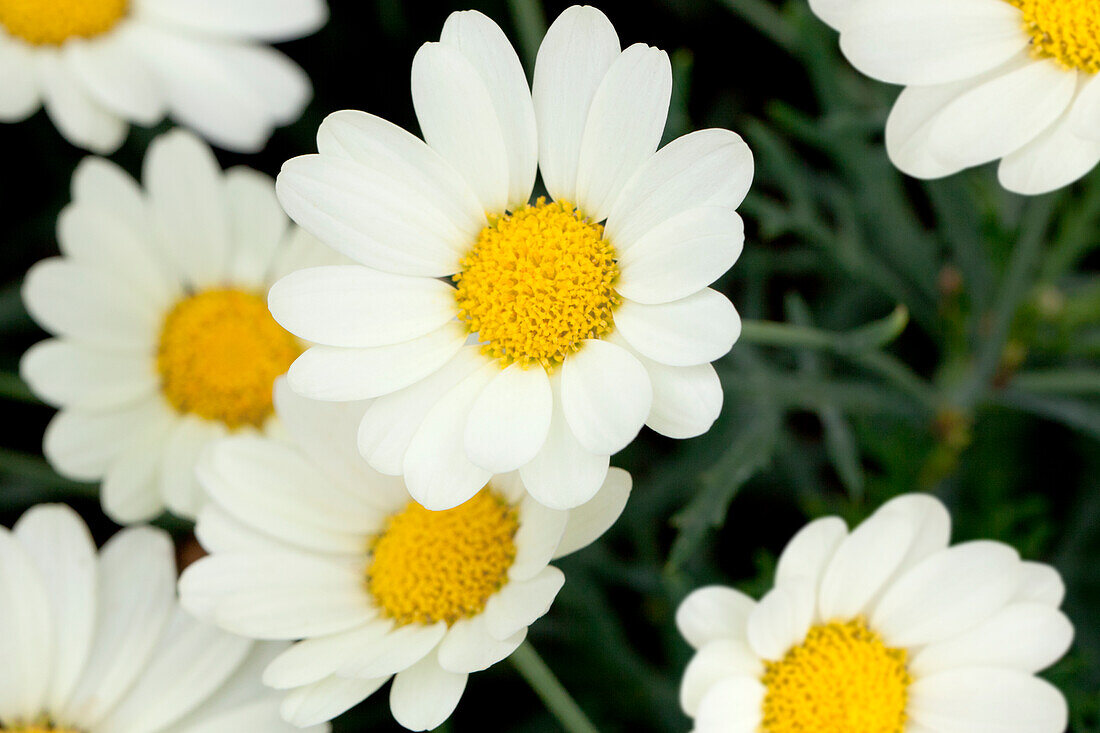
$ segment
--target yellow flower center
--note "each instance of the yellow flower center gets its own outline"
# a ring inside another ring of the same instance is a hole
[[[462,618],[474,616],[483,610],[489,598],[503,586],[516,555],[514,537],[519,525],[516,511],[487,487],[464,504],[446,511],[430,511],[412,501],[400,512],[390,517],[383,531],[375,539],[366,573],[368,589],[385,614],[400,624],[433,624],[440,621],[452,624]]]
[[[461,271],[455,275],[458,315],[480,339],[484,353],[500,361],[503,368],[517,361],[525,368],[538,364],[552,370],[587,339],[602,337],[612,329],[612,311],[621,300],[612,287],[618,273],[614,249],[603,237],[603,226],[588,222],[568,201],[547,202],[541,197],[536,204],[496,219],[480,233],[478,241],[461,262]]]
[[[56,727],[51,724],[48,717],[42,717],[34,722],[27,724],[16,724],[5,727],[0,726],[0,733],[81,733],[75,729],[64,727]]]
[[[1100,73],[1100,3],[1095,0],[1006,0],[1023,12],[1025,29],[1032,39],[1032,54],[1037,58],[1052,58],[1068,69],[1076,69],[1092,74]]]
[[[0,24],[12,35],[34,45],[60,45],[70,38],[79,37],[88,38],[108,32],[129,12],[129,0],[0,0]]]
[[[907,670],[907,650],[887,647],[879,635],[868,628],[862,618],[846,622],[835,621],[813,627],[801,644],[790,649],[781,660],[766,665],[763,681],[766,691],[762,733],[901,733],[905,730],[908,688],[912,680]]]
[[[161,331],[157,364],[164,396],[180,413],[192,413],[207,419],[219,421],[232,429],[248,425],[260,427],[272,412],[272,390],[275,379],[284,373],[301,351],[298,341],[273,320],[262,297],[254,294],[231,289],[216,289],[202,292],[180,301],[168,315]]]

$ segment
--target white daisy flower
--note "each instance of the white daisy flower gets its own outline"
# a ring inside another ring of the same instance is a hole
[[[492,477],[473,498],[456,508],[432,513],[413,501],[399,479],[376,474],[357,454],[353,429],[363,406],[315,402],[296,396],[280,379],[275,394],[277,409],[290,441],[241,436],[224,439],[209,448],[198,465],[199,478],[213,500],[200,514],[196,534],[211,554],[187,568],[179,582],[185,608],[231,632],[256,639],[300,640],[265,669],[264,682],[289,692],[282,709],[285,718],[298,725],[313,725],[333,718],[375,692],[393,676],[389,705],[397,721],[412,731],[438,727],[456,707],[471,672],[482,670],[510,655],[525,639],[528,625],[547,612],[565,578],[549,561],[589,544],[609,528],[624,508],[632,484],[628,473],[612,468],[596,497],[570,513],[546,508],[525,494],[515,474]]]
[[[430,509],[452,508],[472,497],[493,475],[518,470],[528,490],[549,508],[568,509],[588,501],[602,484],[612,455],[629,443],[644,424],[679,439],[704,433],[718,416],[723,392],[710,362],[726,354],[740,333],[739,316],[725,296],[707,287],[735,263],[743,245],[743,223],[735,211],[753,179],[752,155],[738,134],[713,128],[685,136],[658,150],[671,95],[671,68],[666,53],[640,43],[623,50],[608,18],[592,7],[570,7],[552,24],[539,50],[531,92],[516,54],[498,25],[474,10],[451,14],[439,42],[424,44],[412,63],[412,97],[427,143],[377,117],[349,110],[329,116],[318,133],[319,152],[287,162],[276,183],[281,201],[293,220],[361,265],[309,270],[276,283],[268,300],[274,316],[286,329],[316,344],[288,372],[292,388],[310,398],[337,401],[376,398],[359,427],[359,450],[378,471],[405,477],[413,497]],[[538,167],[550,196],[529,204]]]
[[[811,9],[840,32],[840,49],[861,72],[883,81],[907,86],[895,104],[886,127],[886,144],[891,159],[903,173],[930,180],[1000,159],[999,176],[1003,187],[1022,194],[1040,194],[1068,185],[1087,173],[1100,161],[1100,5],[1094,0],[810,0]]]
[[[189,133],[178,131],[160,137],[150,148],[145,165],[143,190],[116,165],[97,157],[84,160],[73,177],[73,202],[61,214],[58,227],[62,256],[39,262],[26,275],[23,300],[36,321],[58,337],[34,345],[23,357],[20,374],[41,399],[62,409],[46,430],[44,452],[54,467],[66,477],[88,481],[103,480],[102,499],[105,511],[120,524],[152,518],[166,507],[183,516],[194,516],[201,497],[191,469],[200,450],[209,440],[233,431],[268,431],[272,426],[271,386],[305,347],[271,319],[264,298],[270,283],[296,268],[333,260],[332,253],[290,222],[277,203],[272,179],[244,167],[223,174],[209,148]]]
[[[215,731],[247,731],[251,733],[290,733],[296,729],[279,718],[280,697],[260,683],[261,670],[286,647],[275,643],[258,644],[201,623],[180,609],[176,597],[176,567],[172,542],[165,532],[147,527],[124,529],[98,552],[85,524],[76,513],[64,505],[40,505],[26,512],[12,530],[0,527],[0,700],[0,731],[17,733],[211,733]],[[314,733],[328,732],[327,724],[309,729]]]
[[[929,495],[913,494],[893,499],[850,533],[841,519],[832,516],[811,522],[790,541],[779,559],[774,588],[758,602],[733,589],[713,585],[694,591],[681,604],[675,619],[682,634],[697,652],[684,673],[680,701],[698,733],[793,733],[797,731],[889,733],[1063,733],[1067,724],[1067,705],[1060,691],[1034,674],[1060,659],[1072,643],[1073,626],[1058,609],[1065,591],[1060,577],[1051,566],[1021,560],[1014,549],[994,541],[975,541],[949,546],[950,518],[942,503]]]
[[[130,122],[151,127],[167,116],[198,131],[218,146],[243,152],[260,151],[275,128],[296,120],[313,93],[308,77],[294,62],[263,43],[295,39],[316,31],[328,19],[325,0],[1,0],[0,15],[0,122],[22,121],[42,105],[60,132],[73,144],[103,154],[113,152],[124,141]]]

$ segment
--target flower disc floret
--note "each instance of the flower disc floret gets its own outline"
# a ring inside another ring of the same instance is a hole
[[[108,32],[128,14],[130,0],[0,0],[0,24],[12,35],[34,45],[60,45],[71,38],[90,38]]]
[[[1076,69],[1092,74],[1100,73],[1100,4],[1094,0],[1006,0],[1020,9],[1024,17],[1024,28],[1032,39],[1032,54],[1039,58],[1052,58],[1066,68]]]
[[[232,429],[244,426],[261,426],[273,411],[272,390],[274,380],[285,372],[302,351],[298,341],[278,325],[271,316],[263,298],[255,294],[233,289],[216,289],[202,292],[180,301],[166,317],[161,333],[157,362],[164,396],[176,410],[221,422]]]
[[[905,730],[908,689],[912,680],[908,671],[906,650],[887,647],[880,636],[869,628],[861,618],[845,622],[836,621],[812,627],[802,643],[790,649],[782,659],[766,664],[763,680],[766,690],[762,728],[763,733],[854,733],[901,733]]]
[[[503,587],[516,554],[515,535],[519,526],[517,512],[487,487],[465,503],[450,510],[430,511],[412,501],[400,512],[390,517],[384,529],[374,541],[366,574],[368,589],[385,614],[400,624],[432,624],[443,621],[449,624],[481,612],[491,596]]]
[[[603,237],[603,226],[587,221],[573,205],[564,201],[547,202],[541,197],[536,204],[495,219],[481,232],[477,242],[461,262],[461,271],[454,276],[458,313],[471,333],[477,333],[484,353],[506,366],[518,362],[525,368],[538,364],[549,369],[556,367],[586,339],[599,338],[611,331],[613,310],[621,301],[613,287],[618,271],[613,247]]]

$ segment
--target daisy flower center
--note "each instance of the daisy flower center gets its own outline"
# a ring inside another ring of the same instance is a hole
[[[801,644],[790,649],[780,661],[767,663],[762,681],[766,688],[762,729],[765,733],[794,733],[804,731],[823,733],[904,733],[906,722],[906,705],[911,678],[907,670],[907,654],[906,650],[887,647],[879,635],[868,628],[862,618],[846,622],[835,621],[813,627]]]
[[[1006,0],[1020,9],[1024,17],[1024,27],[1032,39],[1032,54],[1039,58],[1052,58],[1066,68],[1076,69],[1092,74],[1100,73],[1100,4],[1095,0]]]
[[[0,727],[0,732],[7,733],[81,733],[73,728],[54,727],[46,721],[27,725],[18,724],[10,727]]]
[[[462,505],[446,511],[430,511],[412,501],[400,512],[390,517],[383,531],[374,541],[371,558],[366,572],[368,589],[385,614],[400,624],[433,624],[443,620],[449,624],[481,612],[491,596],[503,586],[516,555],[514,538],[519,526],[517,512],[487,487]]]
[[[471,334],[477,333],[485,354],[500,361],[503,368],[518,361],[524,368],[539,364],[548,369],[556,367],[586,339],[599,338],[612,330],[612,312],[621,300],[612,287],[618,273],[613,246],[603,238],[603,226],[589,222],[565,200],[548,203],[541,197],[537,203],[496,219],[480,233],[477,242],[461,262],[461,271],[454,276],[458,313]]]
[[[167,316],[161,331],[157,362],[164,396],[176,410],[221,422],[233,429],[243,426],[261,426],[273,411],[272,390],[275,379],[284,373],[302,351],[297,340],[278,325],[271,316],[263,298],[255,294],[231,289],[217,289],[202,292],[180,301]]]
[[[69,39],[78,37],[89,38],[108,32],[129,12],[129,0],[0,0],[0,24],[12,35],[34,45],[60,45]]]

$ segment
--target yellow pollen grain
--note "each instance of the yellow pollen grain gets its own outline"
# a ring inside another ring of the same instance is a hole
[[[129,0],[0,0],[0,24],[12,35],[34,45],[60,45],[71,38],[89,38],[109,32],[129,12]]]
[[[766,688],[761,733],[903,733],[907,722],[906,708],[911,677],[907,671],[907,650],[887,647],[879,635],[868,628],[862,618],[846,622],[836,621],[813,627],[800,645],[793,647],[780,661],[767,663],[762,681]]]
[[[1031,38],[1031,52],[1034,57],[1054,59],[1066,69],[1075,69],[1091,74],[1100,73],[1100,2],[1096,0],[1005,0],[1021,10],[1024,17],[1024,28]]]
[[[484,353],[505,366],[518,362],[524,369],[538,364],[550,370],[556,367],[586,339],[599,338],[611,331],[613,310],[622,301],[612,287],[618,274],[614,248],[603,237],[603,226],[586,221],[572,205],[563,201],[548,202],[541,197],[536,204],[495,219],[481,232],[477,242],[461,262],[461,271],[454,276],[458,314],[472,334],[477,333]]]
[[[301,351],[299,343],[273,320],[262,296],[234,289],[215,289],[202,292],[180,301],[167,316],[161,331],[157,362],[163,395],[177,411],[221,422],[231,429],[247,426],[261,426],[273,411],[272,392],[275,379],[284,373]]]
[[[487,487],[465,503],[452,509],[432,512],[413,502],[389,519],[384,529],[374,541],[366,573],[368,590],[385,614],[400,624],[433,624],[440,621],[450,624],[481,612],[491,596],[503,586],[516,555],[514,538],[519,525],[516,511]]]

